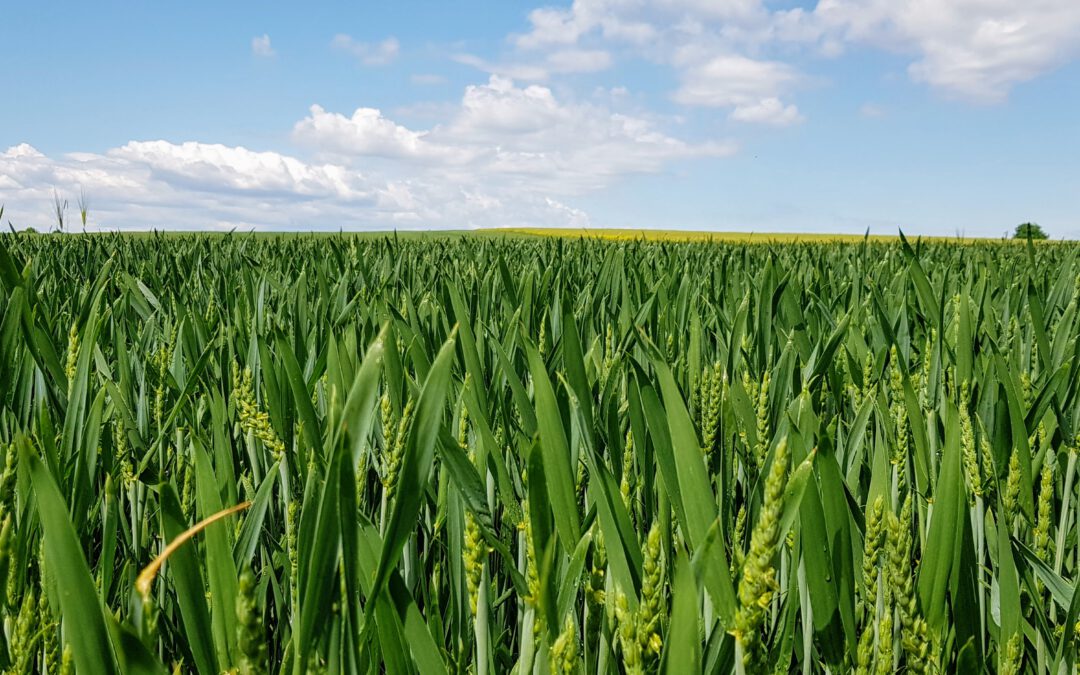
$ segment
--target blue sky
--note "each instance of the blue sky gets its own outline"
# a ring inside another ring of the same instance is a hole
[[[1080,8],[1074,0],[823,0],[816,2],[745,0],[581,0],[546,5],[532,2],[268,3],[18,3],[5,8],[5,46],[0,55],[0,202],[15,226],[50,227],[54,193],[67,200],[72,218],[80,193],[90,202],[89,226],[98,228],[391,229],[539,226],[679,228],[732,231],[896,232],[998,236],[1026,219],[1040,222],[1053,236],[1080,238]]]

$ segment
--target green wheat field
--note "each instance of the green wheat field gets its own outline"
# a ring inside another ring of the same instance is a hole
[[[1073,673],[1080,627],[1077,455],[1080,450],[1080,247],[1073,244],[883,240],[722,242],[532,236],[516,234],[393,236],[35,235],[0,234],[0,670],[6,673],[473,673],[477,674],[754,673]]]

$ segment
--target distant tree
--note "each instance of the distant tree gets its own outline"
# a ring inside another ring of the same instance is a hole
[[[1041,226],[1035,223],[1028,222],[1018,225],[1015,230],[1013,237],[1015,239],[1028,239],[1029,237],[1034,240],[1043,240],[1048,239],[1048,236]]]

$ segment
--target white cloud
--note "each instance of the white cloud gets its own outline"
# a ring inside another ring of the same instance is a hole
[[[908,69],[911,78],[953,95],[980,102],[996,102],[1004,99],[1013,86],[1032,79],[1080,55],[1080,3],[1073,0],[909,0],[902,2],[887,2],[883,0],[821,0],[812,17],[823,26],[823,31],[837,33],[842,39],[915,55],[916,59]]]
[[[785,105],[778,99],[770,96],[755,103],[737,105],[729,116],[735,121],[783,127],[800,123],[803,119],[796,106],[792,104]]]
[[[308,116],[296,124],[293,130],[293,138],[299,143],[337,156],[372,156],[396,159],[426,159],[436,154],[438,149],[425,142],[426,132],[416,132],[399,125],[384,117],[379,110],[371,108],[359,108],[349,117],[325,111],[321,106],[312,105]]]
[[[583,42],[618,43],[655,53],[656,48],[671,49],[684,43],[679,38],[695,35],[724,35],[730,50],[735,38],[743,39],[752,31],[760,32],[770,22],[770,14],[761,0],[575,0],[571,7],[563,9],[546,7],[529,13],[530,32],[510,36],[512,43],[522,50],[548,49],[554,46],[578,45]]]
[[[421,161],[424,168],[452,181],[473,181],[490,185],[513,185],[524,190],[541,191],[555,196],[580,193],[604,187],[625,174],[660,171],[668,162],[699,157],[718,157],[732,154],[736,148],[729,142],[690,143],[663,133],[648,119],[585,103],[566,103],[557,99],[551,89],[539,85],[519,86],[507,78],[492,76],[487,84],[467,86],[458,109],[443,123],[422,131],[414,131],[390,121],[377,110],[359,109],[350,117],[313,107],[310,115],[294,127],[293,140],[324,154],[363,163],[374,157]]]
[[[546,7],[533,10],[529,15],[531,32],[513,37],[515,45],[523,49],[537,49],[548,48],[554,45],[574,45],[585,35],[595,32],[604,38],[636,44],[643,44],[655,38],[657,30],[651,23],[636,16],[647,3],[643,0],[576,0],[570,9],[562,9]]]
[[[275,57],[276,53],[271,44],[270,38],[267,33],[260,36],[252,38],[251,45],[252,52],[255,56],[263,58],[270,58]]]
[[[791,67],[781,62],[756,60],[739,55],[725,54],[699,61],[695,50],[687,49],[675,57],[675,62],[682,67],[682,83],[673,96],[677,102],[689,105],[732,108],[731,118],[737,121],[782,126],[798,123],[803,119],[795,104],[783,104],[778,95],[798,82],[798,75]]]
[[[532,26],[532,30],[526,34],[516,36],[514,40],[517,46],[526,49],[546,47],[553,44],[575,44],[584,33],[592,29],[592,25],[581,19],[575,20],[575,11],[544,7],[532,10],[529,15],[529,20]]]
[[[83,189],[93,202],[89,223],[96,228],[202,228],[259,227],[268,229],[527,226],[588,226],[589,215],[566,201],[602,188],[630,174],[662,171],[673,162],[732,154],[735,145],[724,142],[691,142],[666,134],[654,119],[601,105],[562,100],[547,86],[521,85],[494,75],[487,83],[467,87],[459,103],[429,129],[413,130],[372,108],[361,108],[347,116],[315,106],[292,129],[296,155],[200,142],[134,141],[105,152],[47,156],[25,143],[0,152],[0,179],[8,216],[19,226],[50,227],[53,188],[69,198]]]
[[[245,148],[193,142],[178,144],[160,141],[132,142],[107,152],[106,156],[134,168],[145,168],[151,179],[159,180],[172,186],[207,192],[273,195],[278,194],[305,197],[325,197],[348,201],[369,199],[372,191],[361,174],[348,171],[339,166],[307,164],[295,158],[272,152],[255,152]]]
[[[675,94],[675,100],[683,104],[723,107],[743,105],[772,96],[777,91],[797,81],[795,71],[786,64],[775,61],[761,61],[737,55],[721,55],[702,61],[690,58],[678,58],[679,63],[683,66],[682,82]]]
[[[45,156],[29,144],[23,143],[18,145],[10,147],[4,153],[0,154],[0,158],[7,159],[23,159],[42,158]]]
[[[768,63],[769,57],[796,58],[800,44],[829,59],[841,56],[848,45],[858,45],[910,55],[909,77],[948,95],[984,103],[1000,102],[1016,86],[1080,57],[1080,2],[1069,0],[819,0],[813,11],[800,8],[771,10],[763,0],[576,0],[567,8],[544,7],[529,13],[529,31],[511,36],[511,43],[525,54],[542,50],[597,49],[620,51],[672,66],[683,85],[677,100],[697,104],[725,96],[715,90],[704,94],[688,89],[699,83],[701,63],[734,56]],[[677,58],[680,51],[693,50],[702,55],[697,64]],[[761,108],[764,97],[751,105]]]
[[[24,144],[0,153],[0,185],[5,186],[6,216],[18,227],[53,228],[52,202],[54,186],[62,197],[74,199],[81,188],[92,201],[88,229],[231,229],[340,229],[446,228],[541,225],[576,226],[587,224],[587,216],[555,197],[458,184],[429,175],[395,179],[362,172],[353,166],[304,162],[291,156],[216,145],[158,141],[129,144],[102,154],[77,153],[50,158]]]
[[[400,45],[397,39],[392,36],[377,43],[369,43],[358,41],[346,34],[338,34],[331,40],[331,46],[335,49],[351,55],[366,66],[380,66],[389,64],[396,59],[400,51]]]
[[[559,53],[594,50],[598,44],[609,57],[612,50],[629,53],[673,68],[680,85],[672,96],[676,102],[686,105],[728,108],[734,120],[782,126],[803,120],[796,106],[780,99],[802,80],[797,70],[785,63],[761,57],[760,51],[773,32],[770,14],[760,0],[576,0],[569,9],[539,9],[530,14],[531,32],[511,37],[513,43],[526,54],[541,48]]]
[[[352,168],[306,162],[273,152],[254,152],[244,148],[188,142],[181,144],[155,141],[129,143],[101,154],[80,152],[50,158],[24,144],[0,154],[0,181],[10,180],[18,186],[5,192],[9,216],[17,226],[51,227],[53,221],[49,212],[54,189],[72,201],[81,189],[92,201],[90,224],[101,227],[205,227],[220,221],[260,222],[265,226],[287,226],[298,215],[325,209],[327,216],[344,211],[386,212],[390,208],[391,184],[374,180]]]

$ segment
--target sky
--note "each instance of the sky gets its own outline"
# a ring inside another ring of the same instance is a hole
[[[544,3],[519,1],[283,2],[2,2],[5,28],[0,60],[0,204],[13,227],[56,228],[57,203],[65,203],[68,229],[81,229],[80,204],[87,205],[87,229],[387,230],[540,227],[687,229],[722,231],[863,233],[1000,237],[1021,222],[1036,221],[1054,238],[1080,238],[1080,3],[1075,0],[597,0]]]

